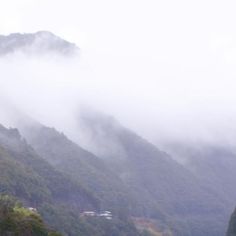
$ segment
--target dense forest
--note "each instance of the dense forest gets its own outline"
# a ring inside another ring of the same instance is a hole
[[[0,131],[0,190],[2,194],[9,194],[17,198],[26,206],[35,208],[42,217],[47,225],[56,229],[64,235],[79,236],[77,235],[85,236],[94,235],[99,236],[120,235],[135,236],[139,235],[141,236],[142,232],[138,232],[134,225],[125,213],[123,214],[122,207],[120,212],[114,215],[112,220],[97,217],[91,218],[81,217],[81,213],[86,210],[100,211],[100,201],[88,190],[77,182],[72,180],[64,174],[57,171],[44,160],[40,158],[32,148],[22,138],[16,129],[12,129],[8,130],[1,126]],[[10,204],[14,208],[14,201],[10,198],[2,196],[2,201]],[[20,220],[25,221],[21,214],[16,216]],[[21,212],[21,209],[13,214],[14,218],[16,213]],[[27,211],[22,208],[22,214]],[[31,234],[36,236],[42,234]]]

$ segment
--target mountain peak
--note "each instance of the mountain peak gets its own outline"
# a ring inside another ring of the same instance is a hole
[[[48,31],[39,31],[35,33],[13,33],[9,35],[5,36],[0,34],[0,56],[3,56],[15,53],[21,53],[29,55],[42,55],[52,53],[64,56],[74,55],[78,53],[79,49],[76,45],[65,40]]]

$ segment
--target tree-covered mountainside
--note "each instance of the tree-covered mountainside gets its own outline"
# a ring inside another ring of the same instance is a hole
[[[231,216],[229,223],[229,224],[226,236],[236,236],[236,208],[235,210]]]
[[[58,232],[57,232],[44,223],[42,218],[38,212],[36,208],[26,208],[18,201],[14,198],[8,195],[0,195],[0,235],[3,236],[63,236]],[[123,221],[119,219],[109,220],[102,218],[88,218],[90,217],[81,219],[79,223],[81,228],[77,235],[86,236],[84,235],[105,236],[111,236],[109,235],[118,236],[122,235],[127,236],[146,236],[151,235],[147,233],[143,234],[138,232],[134,225],[131,221]]]
[[[0,194],[9,194],[16,197],[22,201],[25,206],[36,208],[46,223],[66,236],[88,236],[92,235],[101,236],[109,236],[111,235],[118,236],[122,235],[127,236],[142,236],[142,232],[137,231],[132,221],[128,219],[126,215],[122,214],[114,214],[113,219],[109,220],[101,217],[95,217],[91,218],[81,217],[81,212],[92,210],[99,213],[100,207],[99,199],[88,190],[76,181],[72,180],[64,174],[56,170],[36,153],[32,147],[28,145],[16,129],[7,129],[0,125]],[[23,215],[16,216],[14,212],[13,217],[19,218],[16,223],[16,228],[24,219]],[[19,211],[27,213],[22,207]],[[26,230],[25,235],[28,235]]]
[[[168,155],[134,133],[129,130],[124,128],[113,119],[96,114],[95,116],[86,116],[83,120],[83,127],[86,132],[87,139],[90,136],[89,142],[92,147],[90,150],[100,156],[100,159],[71,141],[64,135],[53,129],[38,125],[25,127],[24,134],[28,141],[40,155],[50,162],[55,167],[67,174],[72,178],[82,183],[86,183],[90,191],[102,201],[102,208],[106,208],[115,211],[122,211],[131,216],[155,219],[158,227],[165,231],[170,229],[177,235],[198,235],[221,235],[225,231],[225,227],[227,215],[225,208],[221,201],[221,198],[210,185],[203,185],[201,181],[188,170],[176,162]],[[211,228],[207,227],[211,224]]]
[[[236,194],[236,190],[232,186],[234,185],[236,177],[236,158],[235,151],[234,147],[230,146],[216,145],[206,143],[202,143],[197,146],[193,144],[192,145],[184,143],[173,143],[168,145],[168,149],[171,150],[172,155],[176,155],[183,162],[184,166],[192,172],[207,189],[209,185],[214,190],[221,199],[221,203],[224,207],[226,209],[227,215],[223,221],[226,229],[228,221],[227,220],[235,204]]]
[[[104,162],[93,154],[85,150],[70,140],[63,134],[53,128],[49,128],[41,125],[34,125],[24,129],[23,132],[29,143],[32,145],[39,155],[49,162],[57,169],[65,173],[78,182],[86,184],[86,186],[95,196],[99,198],[101,204],[101,208],[106,210],[108,209],[119,213],[119,211],[133,209],[135,208],[134,199],[126,186],[118,176],[106,166]]]
[[[224,201],[225,205],[231,210],[233,204],[235,204],[236,195],[236,191],[233,187],[236,177],[236,156],[234,150],[230,148],[208,145],[207,146],[199,147],[198,149],[194,148],[190,149],[188,153],[188,159],[185,165],[189,170],[197,176],[199,176],[202,182],[212,186],[221,196]]]
[[[168,149],[170,149],[173,156],[177,156],[182,159],[184,166],[192,172],[196,177],[197,175],[201,182],[207,185],[211,185],[215,190],[223,198],[225,203],[228,201],[229,210],[231,210],[232,206],[235,202],[236,194],[236,190],[232,187],[235,181],[236,175],[236,156],[234,148],[221,145],[215,145],[206,143],[202,143],[197,146],[192,144],[174,143],[168,145]]]
[[[59,236],[63,236],[57,232],[50,229],[43,221],[41,217],[37,211],[33,208],[26,208],[21,205],[17,200],[7,195],[0,195],[0,235],[3,236]]]
[[[169,155],[159,150],[153,145],[133,132],[125,128],[113,119],[104,115],[93,113],[86,113],[81,117],[82,126],[89,143],[88,148],[90,147],[94,153],[101,156],[106,163],[116,173],[135,195],[138,202],[145,202],[145,213],[143,213],[146,217],[161,218],[157,209],[161,209],[165,213],[167,221],[175,231],[177,235],[194,235],[210,235],[214,236],[223,234],[226,226],[227,211],[220,195],[211,186],[202,184],[198,177],[172,159]]]
[[[160,209],[152,198],[144,195],[139,196],[138,189],[134,191],[130,186],[125,183],[121,177],[108,165],[102,159],[83,149],[79,146],[71,141],[64,135],[54,129],[36,125],[27,129],[25,128],[23,132],[28,141],[40,155],[50,162],[54,167],[70,175],[73,179],[86,184],[90,191],[96,195],[101,201],[103,209],[107,209],[115,211],[119,214],[122,212],[126,214],[138,216],[151,216],[147,212],[148,210],[159,216],[159,220],[164,221],[164,214]],[[140,191],[141,186],[139,188]]]
[[[99,207],[96,199],[84,188],[56,170],[40,157],[36,153],[31,146],[29,146],[16,129],[7,129],[0,125],[0,145],[1,151],[0,156],[2,164],[0,165],[1,171],[1,191],[7,191],[17,195],[25,199],[32,204],[38,204],[43,202],[44,200],[53,199],[53,201],[58,203],[63,202],[63,203],[68,202],[68,204],[73,204],[73,209],[76,205],[77,209],[89,208],[93,209]],[[13,174],[12,178],[7,178]],[[34,184],[38,186],[36,190]],[[16,171],[10,171],[14,169]]]
[[[0,130],[0,193],[6,193],[17,197],[26,205],[38,208],[39,211],[46,220],[46,222],[65,233],[71,233],[73,224],[78,220],[79,213],[86,209],[99,209],[99,202],[94,196],[81,186],[53,168],[48,163],[38,156],[34,150],[22,138],[16,129],[7,130],[1,125]],[[77,235],[76,232],[69,235]]]

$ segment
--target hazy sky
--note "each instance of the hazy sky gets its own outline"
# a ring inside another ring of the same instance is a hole
[[[235,127],[234,122],[236,97],[235,92],[236,84],[235,80],[236,74],[236,16],[235,12],[236,2],[224,0],[200,0],[196,1],[182,0],[177,1],[173,0],[160,1],[156,0],[102,0],[98,1],[92,0],[62,0],[58,1],[54,0],[9,0],[0,2],[0,34],[7,34],[14,32],[34,32],[40,30],[49,30],[62,37],[78,44],[82,52],[82,58],[81,62],[83,83],[79,79],[77,84],[82,84],[83,92],[92,95],[89,101],[98,103],[98,107],[113,113],[121,120],[137,129],[147,130],[147,134],[161,132],[191,133],[195,132],[206,133],[211,129],[216,130],[221,137],[219,130],[231,130]],[[155,125],[158,129],[152,129]]]
[[[170,60],[170,55],[179,57],[179,53],[189,57],[193,53],[199,57],[202,53],[206,54],[217,49],[219,47],[231,47],[235,37],[235,9],[236,5],[235,1],[211,0],[204,0],[194,1],[182,0],[178,1],[170,0],[163,1],[153,0],[119,0],[121,1],[103,0],[100,1],[92,0],[83,1],[79,0],[23,0],[19,1],[15,0],[9,0],[0,2],[0,29],[1,33],[8,33],[16,31],[25,32],[41,30],[50,30],[71,40],[77,42],[82,48],[92,48],[101,51],[116,53],[120,52],[152,55],[165,53],[165,60]]]

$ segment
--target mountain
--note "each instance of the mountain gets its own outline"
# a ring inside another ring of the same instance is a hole
[[[109,236],[111,235],[118,236],[122,235],[127,236],[143,236],[142,232],[138,231],[130,219],[123,215],[118,215],[114,211],[113,219],[109,220],[102,217],[85,218],[81,216],[84,211],[89,211],[100,212],[100,202],[94,194],[87,190],[87,183],[85,182],[74,181],[69,177],[53,167],[45,160],[39,156],[37,152],[26,142],[17,129],[7,129],[0,125],[0,194],[6,194],[11,195],[22,201],[25,206],[36,208],[41,215],[46,224],[61,232],[66,236],[88,236],[92,235],[99,236]],[[24,220],[24,216],[23,216],[16,222],[20,222]],[[26,235],[27,229],[22,235]]]
[[[188,155],[189,157],[186,162],[185,166],[193,173],[197,176],[199,176],[202,182],[206,183],[214,188],[225,200],[225,205],[228,201],[228,206],[230,210],[235,201],[236,197],[236,190],[232,187],[235,181],[236,177],[236,156],[235,151],[228,147],[223,147],[211,145],[207,145],[205,146],[199,146],[199,148],[193,148],[189,149]]]
[[[37,208],[47,223],[55,228],[60,230],[66,234],[64,235],[77,235],[78,231],[77,227],[72,225],[78,220],[80,212],[84,210],[94,210],[99,209],[99,203],[95,197],[87,190],[76,182],[72,180],[53,168],[53,167],[36,154],[32,147],[28,145],[16,129],[7,129],[0,125],[0,193],[9,194],[16,197],[28,206]]]
[[[40,31],[32,34],[27,33],[23,34],[17,33],[11,34],[7,36],[0,35],[0,56],[5,56],[14,53],[21,53],[31,55],[46,55],[52,53],[57,55],[61,55],[65,56],[74,55],[79,51],[78,47],[74,44],[67,41],[57,36],[50,32],[46,31]]]
[[[77,144],[68,139],[64,134],[59,132],[55,129],[44,126],[37,123],[25,122],[29,125],[24,125],[21,131],[29,144],[34,148],[36,152],[57,169],[70,176],[73,180],[86,185],[90,192],[99,199],[103,210],[110,210],[117,214],[122,213],[135,218],[139,217],[156,221],[156,226],[163,231],[172,231],[177,235],[221,235],[225,231],[227,214],[227,208],[224,206],[225,200],[214,188],[211,183],[205,184],[193,173],[175,161],[166,153],[160,150],[153,145],[130,130],[125,128],[114,119],[110,117],[97,113],[88,113],[83,114],[80,120],[80,125],[81,123],[84,131],[78,132],[78,136],[83,132],[89,144],[86,146],[85,141],[81,142],[90,152],[86,150]]]
[[[55,129],[44,126],[36,122],[26,122],[26,124],[21,127],[21,131],[28,142],[35,150],[41,156],[57,169],[68,175],[73,179],[78,182],[86,185],[90,192],[100,200],[102,210],[108,210],[113,212],[113,214],[123,217],[140,216],[138,217],[146,216],[147,209],[153,208],[153,212],[159,216],[158,223],[158,229],[166,229],[165,215],[155,203],[155,201],[148,203],[151,198],[146,198],[146,201],[139,197],[136,191],[134,191],[111,168],[100,158],[82,148],[77,144],[68,139],[64,134],[59,132]],[[147,205],[151,205],[148,208]]]
[[[24,126],[22,132],[28,141],[40,156],[41,156],[57,169],[68,175],[76,181],[86,185],[86,188],[99,198],[101,203],[101,208],[104,210],[109,210],[119,212],[120,209],[129,209],[134,207],[134,200],[128,188],[123,183],[119,177],[112,171],[110,170],[102,160],[90,152],[85,150],[77,144],[68,139],[64,134],[57,131],[56,129],[47,127],[39,124],[34,123],[28,126]]]
[[[89,196],[86,190],[56,170],[40,157],[37,154],[32,147],[27,144],[16,129],[7,129],[0,125],[0,137],[1,159],[2,163],[1,168],[1,174],[4,179],[4,174],[10,174],[15,175],[13,184],[6,179],[8,185],[4,187],[4,182],[1,180],[1,190],[6,192],[6,189],[12,193],[28,200],[29,203],[33,204],[38,204],[47,199],[52,197],[54,202],[67,201],[69,204],[74,203],[73,207],[77,206],[77,208],[89,207],[94,209],[96,200]],[[36,182],[39,188],[40,196],[39,198],[35,197],[37,189],[32,189],[34,188],[29,186]],[[15,171],[10,171],[12,166],[14,166]],[[29,178],[29,181],[20,181],[28,178]],[[14,188],[16,184],[18,188]],[[94,204],[90,203],[94,200]],[[19,183],[14,182],[19,180]],[[30,175],[26,176],[28,172]],[[28,187],[24,185],[29,184]],[[87,201],[88,198],[91,202]]]
[[[32,121],[15,111],[10,116],[16,117],[16,129],[10,129],[0,126],[0,194],[8,194],[18,198],[27,207],[35,207],[41,215],[45,223],[58,230],[65,236],[141,236],[142,232],[138,231],[134,224],[142,230],[145,226],[157,235],[190,236],[221,236],[226,232],[227,219],[235,197],[236,191],[232,189],[235,169],[234,154],[231,150],[208,147],[202,149],[196,145],[196,149],[201,151],[190,150],[185,152],[174,151],[169,153],[163,151],[144,138],[122,125],[113,118],[97,112],[86,111],[81,113],[72,132],[74,136],[70,138],[55,129],[40,124],[36,121]],[[42,55],[72,55],[79,50],[76,46],[48,32],[43,31],[33,34],[12,34],[8,36],[0,36],[0,53],[2,57],[15,53],[37,56]],[[113,216],[111,220],[101,218],[99,211],[112,211]],[[177,155],[189,161],[182,164],[174,160]],[[95,217],[84,217],[84,211],[94,211]],[[8,120],[7,116],[1,105],[1,112],[4,116],[4,120]],[[228,172],[223,177],[222,171]]]
[[[60,233],[53,230],[46,224],[44,222],[37,209],[33,208],[26,208],[14,198],[8,195],[0,195],[0,235],[3,236],[63,236]],[[143,234],[139,233],[132,222],[128,221],[125,222],[118,219],[112,220],[107,220],[103,218],[97,218],[80,218],[78,222],[74,222],[76,225],[71,226],[75,229],[77,225],[81,225],[80,231],[77,231],[76,236],[88,236],[92,235],[97,236],[111,236],[109,235],[118,236],[122,235],[125,236],[153,236],[148,233]]]
[[[198,236],[203,235],[210,235],[214,236],[223,234],[226,226],[227,211],[221,197],[210,184],[208,185],[203,184],[192,172],[172,159],[170,155],[160,150],[152,144],[130,130],[125,128],[114,119],[110,117],[94,112],[85,112],[80,119],[81,133],[83,131],[88,143],[83,144],[86,148],[102,158],[109,167],[117,174],[133,193],[136,197],[138,205],[142,206],[143,210],[142,215],[148,218],[161,218],[160,212],[165,212],[165,219],[175,232],[175,235],[194,235]]]
[[[232,186],[234,185],[236,177],[236,156],[235,149],[231,147],[220,145],[216,145],[205,143],[191,145],[186,143],[173,143],[168,145],[168,149],[174,157],[176,156],[182,158],[182,162],[184,166],[196,176],[201,182],[201,183],[211,187],[221,198],[227,212],[228,217],[231,214],[232,208],[235,204],[236,194],[236,190]]]

